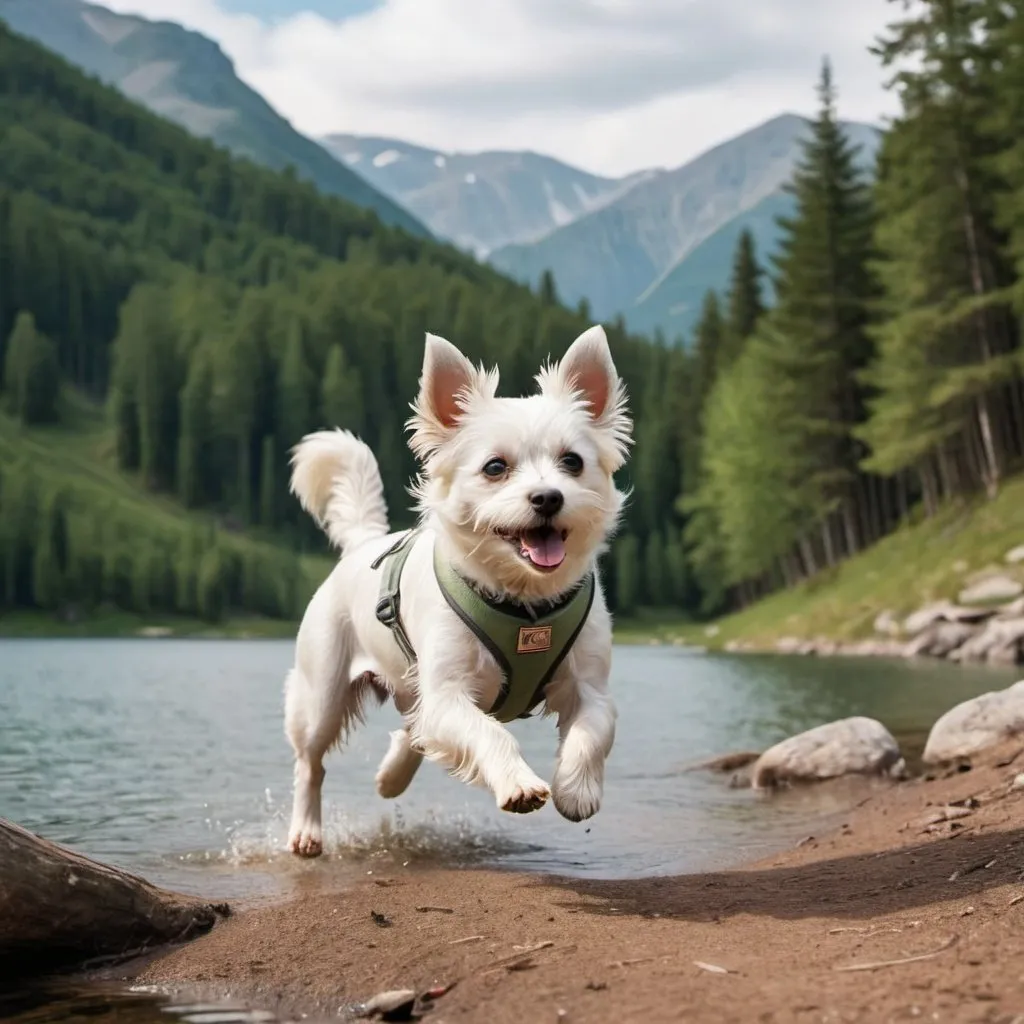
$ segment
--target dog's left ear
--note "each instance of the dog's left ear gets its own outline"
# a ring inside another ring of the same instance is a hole
[[[560,391],[582,399],[596,425],[610,435],[620,466],[625,459],[626,448],[631,442],[632,423],[627,412],[625,389],[614,365],[603,326],[595,325],[579,336],[571,345],[559,363],[542,371],[538,378],[542,391],[549,393]]]
[[[452,344],[441,337],[427,333],[419,394],[413,406],[414,415],[407,424],[411,432],[410,445],[418,457],[426,458],[454,434],[461,418],[474,399],[494,396],[497,384],[497,375],[476,367]]]

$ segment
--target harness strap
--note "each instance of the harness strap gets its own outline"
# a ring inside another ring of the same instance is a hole
[[[537,613],[513,602],[493,603],[482,596],[449,563],[445,562],[435,546],[433,562],[436,579],[447,604],[493,656],[502,673],[502,688],[488,713],[504,724],[529,715],[543,699],[545,689],[569,652],[588,618],[593,603],[596,587],[594,573],[590,573],[562,600]],[[391,631],[401,651],[411,666],[416,664],[417,656],[401,619],[400,590],[402,572],[420,530],[416,528],[401,535],[394,544],[373,561],[372,569],[383,568],[376,618]]]
[[[390,629],[399,647],[411,666],[416,663],[416,654],[401,619],[400,594],[401,577],[406,562],[413,546],[413,542],[419,531],[411,530],[402,534],[395,543],[372,562],[371,567],[375,570],[384,565],[384,571],[375,612],[378,621]]]
[[[523,606],[507,602],[496,604],[488,601],[477,591],[448,563],[443,560],[435,548],[434,569],[443,595],[452,609],[494,657],[502,672],[503,678],[501,689],[488,713],[503,723],[528,716],[543,699],[544,690],[567,655],[586,621],[594,598],[595,582],[592,572],[571,592],[556,605],[550,606],[543,614],[531,615]]]

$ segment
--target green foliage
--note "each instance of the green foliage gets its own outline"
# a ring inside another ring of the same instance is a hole
[[[37,330],[34,316],[29,312],[20,312],[17,317],[6,347],[3,377],[10,410],[24,423],[28,425],[51,422],[57,419],[57,402],[60,388],[57,349],[53,342]]]

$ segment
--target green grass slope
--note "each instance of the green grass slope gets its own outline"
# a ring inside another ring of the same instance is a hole
[[[309,596],[330,571],[332,560],[322,556],[293,554],[283,547],[280,539],[249,528],[243,534],[213,513],[187,510],[171,496],[146,490],[134,475],[123,472],[116,465],[113,438],[102,408],[76,392],[67,389],[61,398],[61,424],[28,429],[0,410],[0,476],[11,463],[29,463],[34,476],[45,490],[60,488],[77,508],[115,508],[120,521],[137,525],[144,534],[164,538],[196,532],[242,556],[271,552],[298,561],[302,589]],[[292,636],[295,623],[253,615],[230,614],[226,620],[213,624],[195,619],[158,613],[140,615],[102,604],[92,609],[77,609],[74,617],[56,616],[38,611],[0,608],[0,636],[68,635],[73,636],[171,635],[240,636]]]
[[[738,613],[725,617],[711,627],[673,624],[631,625],[628,632],[670,641],[684,641],[718,648],[735,639],[762,647],[769,647],[780,638],[854,640],[872,636],[874,619],[886,609],[901,617],[931,601],[954,598],[974,574],[993,569],[1024,580],[1024,565],[1010,566],[1003,561],[1007,551],[1024,543],[1024,476],[1009,480],[994,500],[979,498],[969,503],[951,504],[934,517],[909,524],[860,555],[799,586],[774,595]]]

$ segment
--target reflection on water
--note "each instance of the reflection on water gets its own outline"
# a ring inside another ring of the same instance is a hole
[[[0,1020],[13,1024],[70,1024],[77,1022],[93,1024],[173,1024],[176,1020],[186,1024],[273,1024],[280,1019],[273,1012],[229,1001],[213,1003],[186,1001],[151,991],[127,991],[122,988],[103,984],[77,985],[53,983],[14,992],[5,992],[0,987]]]
[[[566,821],[551,806],[526,817],[500,814],[488,793],[456,782],[428,763],[399,802],[378,799],[372,779],[396,721],[393,709],[380,709],[327,764],[325,816],[327,857],[311,864],[284,854],[292,767],[281,724],[281,686],[293,652],[286,641],[0,641],[0,813],[44,835],[179,888],[235,901],[404,864],[485,864],[604,877],[696,870],[749,859],[802,838],[820,818],[842,813],[855,798],[843,787],[828,785],[766,799],[747,790],[731,790],[721,776],[684,770],[700,759],[739,749],[759,749],[802,729],[852,714],[871,714],[918,749],[934,717],[965,697],[1013,682],[1013,673],[929,662],[707,656],[670,648],[617,648],[612,685],[621,708],[616,745],[609,763],[604,806],[598,817],[579,826]],[[514,723],[526,757],[540,774],[550,774],[557,740],[551,719]]]

